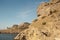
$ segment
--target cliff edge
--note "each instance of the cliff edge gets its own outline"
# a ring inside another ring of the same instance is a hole
[[[30,26],[29,24],[29,28],[19,33],[19,39],[17,40],[60,40],[60,0],[50,0],[50,2],[45,2],[38,6],[37,13],[37,19],[34,20],[31,24]]]

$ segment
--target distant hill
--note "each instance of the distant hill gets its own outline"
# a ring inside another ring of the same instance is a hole
[[[4,30],[0,30],[0,33],[18,33],[23,30],[27,29],[30,24],[31,23],[25,22],[23,23],[22,23],[18,25],[16,24],[14,25],[10,28],[8,28]]]

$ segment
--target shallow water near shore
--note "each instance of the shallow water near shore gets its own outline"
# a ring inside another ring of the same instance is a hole
[[[0,40],[14,40],[14,37],[18,34],[0,34]]]

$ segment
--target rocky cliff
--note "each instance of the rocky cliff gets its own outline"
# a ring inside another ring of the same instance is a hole
[[[19,39],[17,40],[60,40],[60,0],[50,0],[50,2],[45,2],[39,5],[37,11],[37,19],[34,20],[31,24],[30,26],[29,24],[29,28],[19,33]]]

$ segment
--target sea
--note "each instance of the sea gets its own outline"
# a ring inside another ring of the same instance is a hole
[[[16,35],[18,34],[0,34],[0,40],[14,40],[14,37],[18,36]]]

